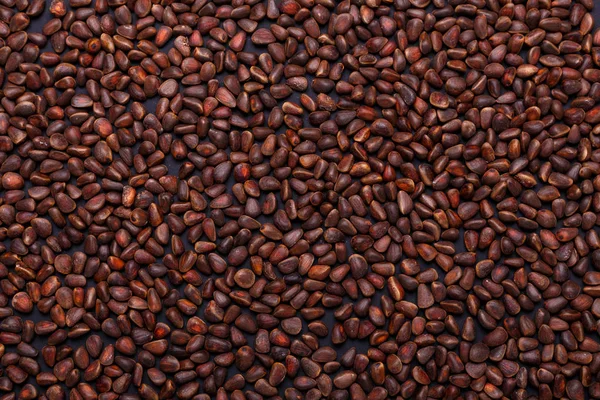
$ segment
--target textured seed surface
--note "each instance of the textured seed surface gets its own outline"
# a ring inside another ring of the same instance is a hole
[[[594,29],[593,0],[318,0],[0,0],[0,400],[125,399],[287,399],[375,400],[394,399],[600,399],[600,31]]]

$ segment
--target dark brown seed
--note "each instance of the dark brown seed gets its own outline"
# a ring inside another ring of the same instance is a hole
[[[469,1],[414,0],[347,2],[282,0],[261,2],[53,0],[3,0],[0,5],[0,326],[0,390],[5,398],[80,399],[350,399],[599,398],[600,345],[595,337],[600,316],[600,177],[600,32],[594,30],[593,0]]]

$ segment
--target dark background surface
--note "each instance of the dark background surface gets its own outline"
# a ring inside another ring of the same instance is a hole
[[[369,347],[368,339],[362,340],[347,340],[342,346],[336,346],[328,343],[329,337],[321,340],[321,345],[330,345],[338,351],[338,360],[343,353],[352,347],[356,347],[359,353],[366,353]],[[48,10],[50,4],[50,0],[48,0],[44,14],[36,19],[33,19],[29,30],[31,32],[41,32],[43,25],[52,18]],[[85,344],[85,339],[92,334],[98,334],[103,338],[104,344],[115,343],[115,339],[109,337],[100,332],[93,332],[80,338],[74,339],[70,339],[65,342],[74,349]],[[166,159],[166,163],[169,168],[169,174],[177,175],[180,164],[169,155]],[[41,315],[35,307],[34,312],[28,315],[20,315],[25,319],[30,319],[36,322],[49,319],[49,315]],[[325,317],[322,319],[331,329],[336,321],[333,315],[335,309],[326,309]],[[443,271],[438,268],[435,264],[429,263],[419,260],[422,270],[429,267],[435,268],[440,276],[438,280],[442,280],[444,275]],[[47,337],[36,337],[32,343],[39,351],[46,343]],[[158,98],[154,98],[145,102],[144,104],[149,112],[154,112]],[[597,27],[600,22],[600,0],[592,12]],[[252,42],[248,39],[246,45],[245,51],[250,51],[258,53],[266,50],[253,46]],[[379,296],[383,294],[388,295],[387,288],[378,292],[373,298],[373,304],[379,306],[380,302]],[[282,397],[284,389],[293,385],[288,377],[279,388]],[[476,342],[478,341],[487,333],[476,323],[478,329]],[[40,355],[37,359],[43,371],[51,371],[51,368],[45,365]],[[405,300],[412,301],[416,301],[416,292],[407,292]],[[455,243],[457,252],[465,251],[462,239]],[[37,385],[34,378],[30,377],[25,383],[31,383],[44,393],[45,389]],[[233,366],[229,368],[228,379],[239,371]],[[248,340],[248,344],[253,348],[254,335],[245,334]],[[164,314],[164,310],[159,316],[159,320],[170,325]],[[79,245],[74,247],[68,252],[71,254],[75,251],[81,251],[83,246]],[[194,247],[184,238],[185,234],[181,236],[189,250]],[[205,301],[197,314],[202,317],[204,308],[208,301]],[[289,100],[298,102],[299,95],[294,93]],[[259,27],[268,27],[270,22],[264,21],[259,24]],[[173,38],[169,45],[161,49],[164,53],[173,44]],[[136,393],[135,389],[132,384],[128,393]],[[7,352],[14,351],[14,346],[7,346]],[[269,220],[262,215],[259,219],[262,222]],[[485,251],[480,254],[480,258],[487,258]],[[349,298],[345,297],[343,303],[352,302]],[[308,331],[305,320],[303,333]],[[466,318],[466,314],[460,317],[461,323]],[[252,385],[246,385],[246,389],[252,389]],[[234,183],[231,177],[229,188]],[[223,78],[224,74],[219,74],[219,80]],[[78,92],[84,92],[86,88],[81,88]],[[60,231],[55,227],[54,235]],[[352,254],[352,250],[348,247],[348,254]],[[11,243],[7,241],[5,243],[8,247]],[[51,49],[48,45],[47,49],[43,49],[42,51]],[[144,381],[149,383],[146,377]],[[84,204],[79,201],[78,205]],[[90,281],[88,285],[94,284]],[[312,91],[309,89],[308,94]],[[529,314],[533,315],[534,311]],[[598,340],[597,336],[594,339]]]

